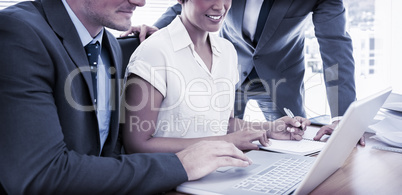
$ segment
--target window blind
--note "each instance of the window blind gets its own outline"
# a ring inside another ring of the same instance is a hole
[[[136,10],[133,15],[132,20],[133,25],[137,25],[144,24],[151,25],[165,12],[168,7],[177,3],[177,0],[147,0],[145,6],[143,7],[137,7]],[[0,10],[12,5],[16,4],[16,3],[24,1],[25,0],[1,0],[0,3]]]
[[[177,3],[177,0],[150,0],[146,1],[146,5],[143,7],[137,7],[135,11],[134,12],[132,19],[132,24],[135,25],[145,24],[150,25],[157,21],[158,18],[165,12],[167,8]]]
[[[1,10],[7,7],[15,4],[19,2],[21,2],[24,0],[1,0],[0,3],[0,10]]]

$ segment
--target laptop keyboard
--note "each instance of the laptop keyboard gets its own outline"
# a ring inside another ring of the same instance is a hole
[[[282,194],[300,182],[301,182],[307,172],[310,168],[313,161],[307,161],[302,159],[288,158],[284,158],[273,164],[273,165],[262,171],[245,179],[239,183],[234,186],[234,188],[244,190],[263,193],[276,194]]]

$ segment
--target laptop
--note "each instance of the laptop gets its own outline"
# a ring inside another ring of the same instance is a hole
[[[353,102],[347,110],[343,118],[327,142],[326,146],[317,157],[310,157],[297,155],[276,153],[264,151],[250,151],[245,154],[253,160],[253,164],[245,168],[235,167],[223,167],[198,180],[186,182],[180,185],[176,189],[177,191],[191,194],[308,194],[343,165],[346,160],[376,114],[391,92],[391,87],[367,98]]]

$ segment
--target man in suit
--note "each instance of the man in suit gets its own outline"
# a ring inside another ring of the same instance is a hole
[[[130,19],[135,7],[145,5],[145,0],[38,0],[23,2],[0,11],[0,172],[0,194],[78,194],[126,194],[131,193],[150,194],[168,190],[183,182],[199,178],[222,166],[247,166],[251,161],[231,144],[218,142],[198,143],[176,154],[144,154],[122,155],[118,132],[119,120],[119,97],[123,72],[121,51],[117,41],[104,27],[127,31],[131,24]]]
[[[345,28],[345,9],[342,0],[315,0],[311,1],[295,0],[241,0],[232,2],[232,7],[219,34],[233,43],[238,53],[240,80],[237,91],[235,106],[235,116],[242,119],[247,101],[253,98],[257,101],[267,120],[272,120],[285,115],[283,108],[288,108],[293,111],[294,115],[305,116],[304,103],[304,87],[303,80],[305,68],[303,51],[304,47],[304,29],[307,16],[312,12],[312,17],[315,28],[315,33],[319,43],[329,104],[334,124],[323,127],[317,135],[316,140],[325,134],[330,134],[350,104],[356,99],[354,73],[354,62],[352,54],[352,42]],[[181,12],[180,4],[176,4],[168,9],[166,13],[153,25],[158,28],[162,28]],[[363,138],[360,143],[364,145]]]

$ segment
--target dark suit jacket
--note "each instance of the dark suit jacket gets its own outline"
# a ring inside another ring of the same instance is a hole
[[[116,194],[135,193],[148,194],[170,189],[187,180],[187,174],[175,154],[146,154],[120,155],[121,145],[118,138],[119,114],[118,110],[121,78],[123,74],[121,49],[115,38],[108,32],[104,33],[103,47],[110,52],[112,65],[115,71],[112,75],[114,91],[111,98],[113,109],[111,119],[110,132],[100,156],[100,141],[96,115],[92,105],[92,89],[91,76],[88,70],[88,62],[78,34],[63,5],[60,0],[41,0],[43,1],[24,2],[0,11],[0,162],[0,192],[5,191],[10,194],[22,194],[26,193],[41,194],[56,194],[60,193],[73,194]]]
[[[275,0],[270,12],[260,39],[257,45],[253,46],[250,39],[243,34],[242,25],[246,0],[232,1],[232,5],[221,31],[221,35],[233,43],[238,53],[240,77],[240,85],[246,78],[254,66],[258,76],[266,82],[272,98],[282,113],[284,107],[291,109],[295,115],[304,116],[304,89],[303,80],[305,67],[303,50],[304,46],[304,24],[308,15],[312,12],[315,29],[315,34],[319,43],[323,66],[328,98],[332,116],[342,116],[350,104],[356,99],[354,76],[354,62],[352,54],[352,42],[345,28],[345,11],[342,0]],[[155,25],[160,28],[165,26],[167,21],[172,20],[181,10],[181,5],[177,4],[168,10]]]

